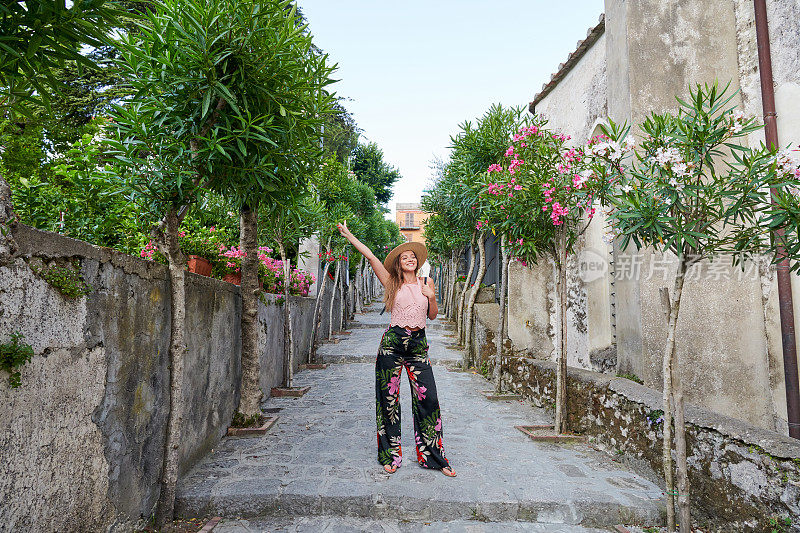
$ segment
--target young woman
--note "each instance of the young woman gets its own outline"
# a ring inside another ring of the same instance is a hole
[[[438,313],[433,280],[428,278],[426,283],[416,275],[427,257],[427,249],[420,243],[405,243],[393,249],[382,264],[368,248],[351,234],[345,223],[336,225],[340,232],[369,262],[385,290],[384,302],[391,313],[389,326],[381,340],[376,361],[376,402],[378,461],[388,473],[394,473],[402,461],[399,391],[402,368],[406,369],[412,392],[412,408],[418,464],[425,468],[437,469],[451,478],[457,475],[446,460],[442,442],[442,424],[434,377],[428,355],[428,346],[425,334],[426,318],[434,319]]]

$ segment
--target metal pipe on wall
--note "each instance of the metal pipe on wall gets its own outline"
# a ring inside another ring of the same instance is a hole
[[[800,386],[799,382],[793,304],[791,286],[790,261],[784,257],[777,265],[777,274],[781,327],[789,435],[800,440]],[[754,0],[754,6],[760,78],[766,142],[768,147],[774,150],[779,148],[775,102],[766,0]],[[784,249],[781,245],[778,251],[778,257],[785,256]],[[780,240],[783,236],[783,230],[779,230],[776,235]]]

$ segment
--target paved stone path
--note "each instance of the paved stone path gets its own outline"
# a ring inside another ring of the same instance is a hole
[[[489,401],[480,393],[491,386],[483,377],[472,373],[449,372],[444,365],[461,360],[461,353],[452,347],[452,328],[435,321],[427,327],[442,412],[445,451],[459,477],[453,478],[416,466],[408,385],[401,390],[404,465],[393,475],[385,474],[376,459],[374,416],[374,358],[387,316],[374,311],[358,316],[350,335],[339,335],[340,342],[322,345],[318,352],[325,361],[338,361],[326,369],[298,372],[295,385],[312,387],[303,398],[269,398],[263,407],[281,418],[264,437],[226,439],[179,482],[176,510],[180,516],[222,516],[227,518],[214,532],[279,531],[521,531],[586,532],[585,527],[608,527],[617,523],[658,524],[662,493],[657,486],[629,471],[604,454],[584,445],[535,444],[513,426],[552,422],[546,412],[521,401]]]

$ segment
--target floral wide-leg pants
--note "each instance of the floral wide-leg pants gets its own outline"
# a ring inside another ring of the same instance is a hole
[[[412,410],[418,464],[424,468],[441,469],[449,466],[442,444],[442,424],[438,399],[431,365],[427,354],[428,345],[424,330],[410,331],[394,325],[388,329],[382,337],[376,361],[376,405],[378,457],[379,464],[400,466],[402,462],[401,435],[401,412],[399,398],[402,369],[406,369],[412,392]]]

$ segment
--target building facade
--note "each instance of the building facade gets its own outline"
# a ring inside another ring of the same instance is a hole
[[[584,143],[599,132],[599,124],[611,120],[633,124],[632,134],[642,137],[637,127],[650,112],[675,112],[679,106],[675,98],[686,96],[691,85],[716,82],[738,92],[732,103],[752,118],[762,116],[753,2],[742,0],[682,0],[677,2],[605,0],[605,14],[532,101],[530,110],[548,119],[549,127],[572,136],[574,143]],[[677,334],[680,374],[688,401],[758,426],[786,433],[787,422],[781,338],[775,269],[766,264],[751,264],[744,273],[726,263],[696,265],[696,275],[686,281]],[[661,389],[661,361],[667,326],[658,289],[672,286],[676,259],[648,249],[620,249],[618,242],[610,245],[603,241],[604,221],[596,216],[580,243],[577,257],[571,264],[568,283],[568,365],[614,373],[634,373],[649,387]],[[509,333],[515,345],[542,359],[555,358],[559,328],[554,264],[544,261],[530,268],[514,262],[510,271]],[[780,145],[800,143],[800,0],[767,0]],[[795,321],[800,320],[800,278],[793,278]],[[604,268],[587,277],[586,262],[602,263]],[[750,138],[753,148],[764,141],[761,131]]]
[[[425,224],[429,214],[421,210],[421,203],[396,203],[396,222],[400,229],[401,234],[403,235],[407,242],[415,242],[426,243],[423,233]]]

